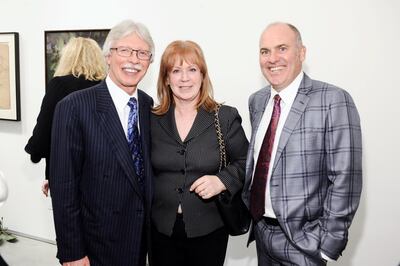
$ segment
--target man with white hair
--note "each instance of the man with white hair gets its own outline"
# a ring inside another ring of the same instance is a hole
[[[151,97],[137,88],[153,59],[154,45],[151,36],[144,25],[127,20],[120,23],[111,29],[103,48],[108,66],[108,75],[105,81],[88,89],[71,94],[57,105],[54,117],[51,152],[52,159],[50,169],[53,208],[58,250],[57,256],[63,265],[125,265],[144,266],[146,262],[147,244],[147,229],[152,193],[149,139],[149,117],[153,101]]]

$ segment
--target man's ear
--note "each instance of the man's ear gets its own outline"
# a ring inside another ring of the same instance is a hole
[[[306,57],[306,47],[304,46],[303,45],[300,49],[300,58],[301,62],[305,62],[304,61]]]
[[[105,60],[107,65],[109,66],[111,63],[111,56],[109,53],[106,57],[105,55]]]

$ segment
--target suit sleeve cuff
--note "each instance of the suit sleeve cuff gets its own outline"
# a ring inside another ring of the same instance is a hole
[[[320,252],[322,258],[327,261],[330,262],[328,261],[333,261],[335,260],[329,257],[325,254],[322,252]]]

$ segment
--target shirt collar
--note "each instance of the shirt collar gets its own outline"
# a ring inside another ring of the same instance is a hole
[[[301,71],[298,75],[292,82],[289,86],[279,92],[279,94],[271,85],[271,98],[273,98],[277,93],[281,97],[281,101],[285,104],[292,103],[294,100],[297,94],[299,87],[304,75],[305,74]]]
[[[120,109],[122,109],[126,106],[128,102],[131,97],[135,97],[138,102],[138,95],[137,88],[132,95],[128,94],[114,83],[109,76],[107,76],[106,81],[106,83],[113,101],[115,106]]]

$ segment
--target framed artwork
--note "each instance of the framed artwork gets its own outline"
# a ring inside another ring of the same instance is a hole
[[[0,119],[5,120],[20,121],[20,91],[19,68],[19,35],[15,32],[7,32],[5,33],[0,33]]]
[[[71,37],[85,37],[93,39],[98,42],[99,46],[102,47],[110,29],[87,29],[85,30],[59,30],[45,31],[45,64],[46,82],[46,86],[50,80],[53,76],[59,60],[62,49]]]

